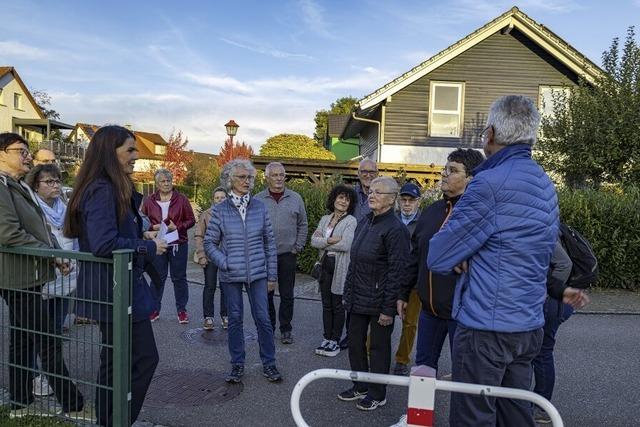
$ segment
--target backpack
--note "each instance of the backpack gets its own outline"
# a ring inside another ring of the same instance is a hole
[[[589,242],[577,231],[564,223],[560,223],[560,237],[562,245],[570,258],[573,264],[570,276],[566,284],[568,286],[580,289],[587,289],[597,281],[599,271],[597,258]]]

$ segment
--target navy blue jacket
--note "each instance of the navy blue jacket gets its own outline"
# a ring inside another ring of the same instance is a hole
[[[531,157],[531,146],[519,143],[504,148],[490,157],[473,171],[473,178],[455,207],[448,221],[430,241],[427,259],[428,268],[435,273],[451,274],[454,267],[468,259],[469,272],[458,277],[452,311],[454,320],[469,328],[499,332],[522,332],[534,330],[544,325],[543,306],[546,296],[547,273],[552,253],[558,237],[559,213],[555,187],[544,171]]]
[[[151,262],[156,252],[155,242],[142,239],[142,220],[139,214],[139,209],[143,196],[135,191],[131,200],[131,208],[124,220],[118,223],[117,204],[112,183],[104,178],[99,178],[87,187],[80,203],[81,219],[81,234],[79,240],[80,251],[89,252],[98,257],[111,258],[113,250],[130,249],[135,251],[133,262],[133,278],[132,317],[133,323],[147,319],[153,308],[153,302],[148,284],[143,275],[145,262]],[[76,308],[77,315],[101,322],[112,322],[112,309],[110,305],[82,301],[82,299],[109,302],[113,302],[113,266],[109,264],[86,262],[80,262],[77,284],[77,294],[80,299]]]
[[[270,281],[277,281],[277,254],[275,240],[267,208],[260,200],[251,197],[247,207],[245,221],[243,221],[239,212],[229,197],[223,202],[212,207],[212,217],[207,227],[204,242],[204,249],[207,256],[219,268],[218,275],[221,282],[232,283],[251,283],[257,280],[266,278]]]

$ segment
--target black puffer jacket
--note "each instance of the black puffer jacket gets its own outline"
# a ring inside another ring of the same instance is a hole
[[[422,303],[422,308],[435,316],[446,319],[451,319],[452,302],[458,275],[446,275],[430,274],[426,263],[429,247],[429,240],[440,228],[460,196],[448,200],[444,199],[438,200],[423,210],[417,222],[415,231],[412,236],[412,249],[407,271],[406,280],[399,298],[407,302],[412,288],[417,286],[418,294]]]
[[[402,284],[406,282],[405,276],[408,262],[410,238],[408,230],[391,209],[385,213],[377,216],[369,213],[362,221],[358,222],[350,254],[350,263],[345,283],[344,294],[345,307],[347,311],[360,314],[375,315],[382,313],[393,317],[396,313],[396,303]]]

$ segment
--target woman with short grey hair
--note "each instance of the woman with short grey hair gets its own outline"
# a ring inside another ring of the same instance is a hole
[[[278,382],[283,379],[276,367],[275,348],[272,325],[268,313],[268,291],[275,289],[277,281],[277,254],[274,236],[267,208],[263,202],[250,196],[255,180],[256,171],[249,160],[237,159],[226,163],[221,174],[221,184],[228,192],[228,198],[212,208],[212,217],[207,227],[204,242],[204,248],[207,258],[217,265],[221,288],[224,292],[228,317],[228,344],[232,368],[225,381],[232,383],[239,383],[244,375],[245,355],[245,345],[243,327],[243,287],[247,292],[253,318],[257,329],[261,360],[263,365],[263,374],[270,382]]]
[[[345,282],[343,298],[345,308],[350,315],[348,327],[349,355],[351,369],[355,371],[388,374],[391,360],[391,339],[396,311],[396,301],[403,284],[408,263],[410,239],[408,229],[395,214],[393,208],[399,188],[395,180],[389,177],[379,177],[371,181],[368,193],[368,204],[371,212],[358,222],[350,254],[350,262]],[[384,385],[354,382],[353,386],[338,395],[338,399],[345,401],[357,401],[356,406],[359,410],[370,411],[386,404],[386,389]]]

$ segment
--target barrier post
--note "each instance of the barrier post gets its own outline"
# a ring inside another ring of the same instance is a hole
[[[410,377],[407,416],[407,425],[410,427],[433,427],[434,423],[434,411],[436,383],[436,371],[432,368],[424,365],[412,367]]]

